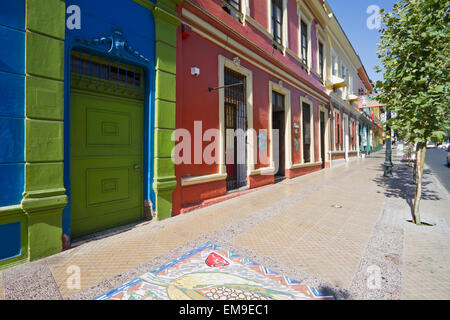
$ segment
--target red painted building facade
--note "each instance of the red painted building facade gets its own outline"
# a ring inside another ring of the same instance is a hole
[[[182,24],[178,33],[177,52],[177,97],[176,120],[177,135],[173,137],[177,146],[174,153],[177,186],[173,194],[173,215],[179,214],[199,205],[206,200],[224,196],[234,191],[255,188],[273,183],[279,179],[292,178],[329,167],[331,160],[338,156],[336,139],[343,139],[338,130],[334,111],[341,107],[341,116],[345,114],[348,128],[350,147],[346,155],[357,155],[358,110],[354,111],[347,96],[341,106],[331,103],[331,93],[338,83],[331,74],[331,52],[332,42],[327,34],[330,9],[324,1],[268,0],[186,0],[177,8]],[[228,129],[240,129],[247,133],[246,137],[230,134]],[[205,153],[213,156],[214,161],[204,158]],[[343,119],[338,116],[341,129],[344,124]]]

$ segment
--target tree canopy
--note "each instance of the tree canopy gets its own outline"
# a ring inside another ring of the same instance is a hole
[[[381,61],[382,67],[377,66],[377,72],[384,72],[384,81],[377,81],[376,88],[381,93],[377,97],[378,101],[387,105],[397,116],[389,121],[389,125],[396,131],[397,135],[408,141],[422,145],[429,141],[441,142],[449,128],[450,99],[449,92],[449,72],[450,66],[449,49],[450,41],[449,22],[450,0],[401,0],[394,4],[392,11],[386,12],[383,8],[380,13],[383,23],[381,31],[381,40],[378,46],[378,56]]]

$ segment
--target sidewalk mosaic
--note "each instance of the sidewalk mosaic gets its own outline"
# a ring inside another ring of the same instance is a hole
[[[334,299],[334,297],[321,294],[317,289],[304,285],[299,282],[253,262],[230,251],[208,242],[202,246],[155,270],[147,273],[107,293],[94,299],[99,300],[279,300]]]

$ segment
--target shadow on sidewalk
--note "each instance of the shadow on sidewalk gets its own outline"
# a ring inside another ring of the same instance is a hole
[[[328,296],[332,296],[339,300],[346,300],[350,298],[352,298],[351,297],[348,291],[344,289],[334,288],[324,285],[323,285],[319,287],[318,288],[322,295]]]
[[[384,195],[388,198],[397,198],[404,199],[411,209],[411,216],[413,216],[414,200],[416,189],[416,185],[413,181],[413,175],[412,168],[402,163],[395,163],[392,172],[394,177],[390,178],[383,177],[384,166],[381,166],[380,174],[373,180],[376,184],[384,189]],[[440,200],[440,198],[434,190],[430,190],[429,186],[432,182],[427,179],[429,174],[431,174],[431,170],[427,169],[424,169],[423,175],[421,200]]]

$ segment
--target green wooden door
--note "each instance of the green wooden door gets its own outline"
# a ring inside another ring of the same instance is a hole
[[[142,217],[143,213],[143,101],[97,94],[72,89],[71,96],[71,223],[72,237],[77,237],[108,228],[128,223],[137,220]]]

